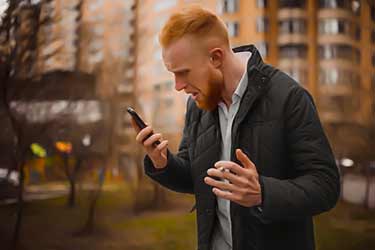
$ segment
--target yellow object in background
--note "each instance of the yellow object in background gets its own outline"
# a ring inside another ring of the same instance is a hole
[[[71,153],[72,151],[72,144],[69,142],[59,141],[58,140],[55,144],[56,149],[60,151],[60,152],[67,153]]]

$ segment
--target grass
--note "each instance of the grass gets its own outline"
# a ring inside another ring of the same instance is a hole
[[[368,210],[358,206],[349,204],[340,201],[337,206],[333,210],[328,213],[323,214],[315,218],[315,224],[317,247],[318,250],[371,250],[375,249],[375,211]]]
[[[130,188],[121,185],[118,190],[104,191],[98,205],[96,225],[96,229],[92,235],[78,236],[74,234],[81,229],[86,220],[89,194],[84,192],[79,195],[79,202],[76,208],[70,209],[65,206],[65,197],[29,203],[26,206],[21,238],[21,250],[135,250],[185,250],[196,249],[196,236],[195,213],[187,213],[193,202],[190,196],[168,193],[171,206],[167,209],[159,210],[149,210],[134,214],[131,209],[133,201]],[[315,217],[317,250],[375,250],[375,212],[356,206],[340,202],[337,207],[328,213]],[[15,217],[15,205],[0,206],[0,249],[6,250],[5,243],[9,241]]]
[[[26,203],[22,231],[20,249],[25,250],[97,250],[125,250],[130,249],[134,250],[161,249],[165,250],[194,249],[195,243],[195,215],[187,213],[192,203],[191,197],[181,196],[172,193],[168,193],[170,204],[178,208],[152,211],[140,212],[135,215],[132,210],[132,204],[134,200],[128,187],[121,185],[117,191],[104,191],[98,203],[96,225],[93,235],[77,236],[84,224],[87,217],[88,201],[90,193],[84,192],[79,195],[77,208],[66,208],[66,197],[37,201]],[[0,206],[0,249],[6,250],[10,239],[15,219],[15,205]]]

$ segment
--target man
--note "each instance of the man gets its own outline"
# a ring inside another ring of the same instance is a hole
[[[154,130],[149,126],[140,131],[135,139],[143,146],[147,153],[144,163],[146,172],[150,177],[164,186],[175,191],[195,194],[196,201],[199,250],[248,250],[253,249],[272,250],[276,249],[301,250],[314,249],[314,233],[312,216],[331,209],[335,204],[339,196],[339,176],[331,150],[320,123],[316,109],[308,92],[286,74],[264,63],[255,47],[251,45],[230,49],[228,34],[224,24],[216,15],[199,7],[190,7],[171,16],[160,33],[160,40],[164,64],[168,70],[174,74],[176,91],[183,91],[191,95],[187,104],[186,120],[181,143],[177,155],[168,151],[168,142],[158,132],[148,137]],[[234,52],[251,52],[251,56],[246,65]]]

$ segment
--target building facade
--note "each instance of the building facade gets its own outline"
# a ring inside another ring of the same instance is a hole
[[[167,116],[173,115],[176,123],[182,127],[185,99],[173,89],[173,76],[168,73],[163,66],[160,55],[160,47],[157,42],[157,34],[168,15],[177,9],[190,4],[199,4],[219,14],[227,25],[232,46],[252,43],[256,45],[266,62],[276,66],[287,73],[313,94],[322,121],[337,157],[363,158],[366,150],[368,156],[374,134],[375,54],[375,17],[374,2],[365,0],[215,0],[206,1],[194,0],[172,0],[150,1],[139,1],[139,10],[138,15],[144,17],[138,23],[140,50],[137,51],[138,59],[137,63],[138,73],[136,78],[137,94],[150,103],[143,103],[143,110],[148,120],[153,120],[151,115],[163,117],[162,113],[167,111]],[[171,96],[170,109],[163,107],[156,112],[152,109],[155,96],[161,96],[167,99]],[[165,87],[158,86],[165,82]]]
[[[125,108],[134,104],[134,85],[135,39],[134,35],[136,1],[108,0],[73,0],[31,1],[17,0],[10,3],[11,13],[8,43],[4,43],[7,39],[7,29],[1,30],[0,36],[2,40],[1,52],[14,51],[11,62],[11,82],[10,87],[15,93],[15,100],[21,105],[17,105],[28,116],[40,123],[60,117],[68,118],[75,122],[76,127],[75,131],[83,131],[73,136],[66,128],[66,137],[73,138],[79,143],[74,148],[86,147],[88,151],[98,154],[107,155],[109,173],[118,174],[121,169],[131,165],[132,171],[136,171],[134,164],[122,164],[125,158],[125,163],[135,163],[134,154],[134,143],[130,143],[134,133],[130,125]],[[98,127],[93,131],[85,131],[84,127]],[[124,173],[132,172],[122,169]]]

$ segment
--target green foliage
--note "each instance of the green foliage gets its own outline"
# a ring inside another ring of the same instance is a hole
[[[40,144],[36,143],[32,143],[30,147],[33,154],[41,158],[47,157],[45,156],[47,155],[46,151]]]

